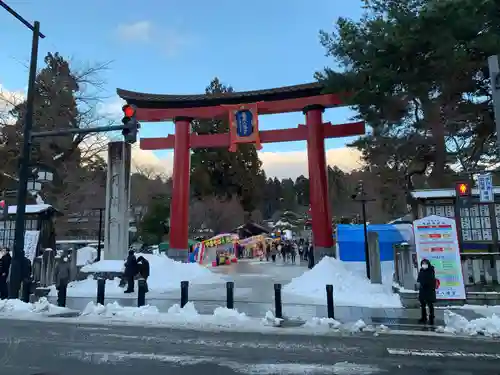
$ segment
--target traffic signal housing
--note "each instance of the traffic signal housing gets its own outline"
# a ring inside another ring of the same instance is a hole
[[[458,182],[455,184],[456,198],[456,203],[457,201],[459,207],[461,207],[466,208],[470,206],[471,200],[471,184],[468,182]]]
[[[457,197],[470,197],[471,195],[471,188],[469,183],[467,182],[457,182],[455,186],[456,194]]]
[[[132,144],[137,141],[138,130],[140,129],[140,124],[136,118],[136,109],[133,105],[126,104],[122,108],[124,115],[122,122],[125,128],[122,130],[122,134],[126,142]]]

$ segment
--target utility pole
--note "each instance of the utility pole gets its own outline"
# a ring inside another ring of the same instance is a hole
[[[355,193],[350,196],[355,201],[360,202],[362,206],[362,216],[364,235],[364,249],[365,255],[366,275],[369,280],[371,277],[370,263],[369,254],[368,233],[367,226],[367,222],[366,203],[368,202],[375,201],[375,199],[368,199],[366,193],[364,189],[364,183],[361,179],[358,183]]]
[[[9,276],[9,298],[18,298],[22,277],[22,266],[24,255],[24,245],[25,217],[27,193],[27,184],[29,176],[29,168],[31,144],[31,131],[33,126],[33,122],[35,91],[35,82],[37,70],[38,47],[39,39],[46,37],[40,31],[40,23],[36,20],[32,26],[28,21],[7,5],[4,1],[0,0],[0,6],[3,8],[32,31],[32,41],[28,85],[28,90],[26,103],[25,122],[23,136],[23,144],[20,157],[19,176],[19,182],[17,196],[17,207],[15,225],[14,247]]]
[[[497,136],[497,143],[500,147],[500,75],[499,56],[495,55],[488,58],[488,64],[490,76],[491,87],[492,93],[492,97],[494,112]]]

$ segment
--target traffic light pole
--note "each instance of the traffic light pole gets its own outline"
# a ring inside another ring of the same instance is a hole
[[[38,47],[40,35],[40,23],[36,20],[32,29],[33,31],[29,73],[28,90],[26,103],[25,122],[23,137],[23,144],[21,152],[19,172],[19,183],[18,188],[15,227],[14,246],[12,259],[9,276],[9,298],[18,298],[22,277],[22,265],[24,257],[24,246],[25,216],[27,193],[27,184],[29,176],[29,168],[31,145],[31,132],[33,125],[35,90],[35,83],[37,68]],[[24,21],[18,14],[16,17],[22,21],[26,25],[28,21]]]
[[[53,137],[60,136],[64,136],[74,134],[85,134],[106,132],[122,130],[124,129],[124,125],[115,125],[113,126],[102,127],[86,128],[80,128],[64,129],[52,131],[48,131],[36,132],[31,133],[31,138]]]

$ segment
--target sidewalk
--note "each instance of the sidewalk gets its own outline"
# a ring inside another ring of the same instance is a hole
[[[406,309],[402,308],[394,309],[340,306],[335,308],[335,319],[343,323],[347,323],[362,320],[367,324],[378,325],[382,324],[394,329],[421,329],[422,325],[417,324],[421,314],[419,309]],[[304,321],[314,317],[327,317],[327,306],[290,303],[283,303],[283,313],[285,317],[293,320]],[[264,317],[267,311],[274,311],[274,303],[268,303],[241,301],[235,301],[235,308],[241,313],[245,313],[248,317],[259,318]],[[216,307],[225,307],[225,302],[221,300],[215,301],[191,299],[200,314],[212,314]],[[146,303],[157,307],[159,311],[165,313],[172,305],[180,303],[178,299],[147,299]],[[67,297],[67,308],[82,311],[88,303],[96,300],[87,298],[77,298]],[[136,306],[136,299],[128,298],[109,298],[106,303],[116,302],[122,306]],[[459,309],[449,309],[470,320],[483,317],[471,310]],[[436,309],[435,326],[444,325],[444,309]],[[55,297],[48,300],[52,303],[56,303]]]

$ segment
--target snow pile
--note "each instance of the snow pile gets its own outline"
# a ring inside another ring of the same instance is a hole
[[[329,284],[333,285],[333,297],[335,305],[340,306],[350,306],[380,308],[399,308],[403,306],[398,295],[393,293],[390,285],[373,284],[364,276],[356,272],[349,270],[345,263],[332,257],[324,257],[314,268],[295,278],[283,288],[284,293],[294,294],[317,300],[322,303],[326,303],[326,285]]]
[[[71,282],[68,284],[67,295],[69,297],[90,297],[95,298],[97,294],[97,282],[91,274],[84,280]],[[116,278],[112,280],[106,280],[105,291],[105,298],[111,297],[124,296],[124,289],[119,286],[120,282],[120,278]],[[57,296],[57,291],[54,285],[52,285],[49,292],[48,296],[53,297]]]
[[[334,319],[330,318],[322,318],[314,317],[305,322],[304,327],[312,328],[314,330],[322,330],[326,329],[328,330],[332,329],[336,331],[340,331],[353,333],[357,333],[365,330],[366,329],[372,331],[371,327],[368,327],[363,320],[359,320],[355,322],[351,323],[342,323]]]
[[[18,299],[12,299],[0,300],[0,316],[17,316],[31,314],[42,314],[47,315],[63,313],[63,312],[68,311],[68,309],[61,307],[56,306],[48,302],[47,298],[43,297],[38,301],[34,303],[26,303]]]
[[[232,327],[240,325],[243,323],[256,323],[244,314],[237,311],[221,307],[215,309],[213,315],[202,315],[197,312],[193,302],[188,302],[182,309],[178,303],[170,307],[167,313],[160,313],[156,307],[147,305],[142,307],[122,307],[116,302],[108,304],[105,306],[89,302],[80,317],[89,320],[97,317],[120,321],[137,322],[149,324],[164,324],[171,325],[188,326],[193,328],[205,325],[224,327]]]
[[[97,257],[97,249],[93,247],[87,246],[81,248],[77,250],[77,266],[84,266],[93,263],[94,261]]]
[[[446,333],[470,335],[471,336],[479,334],[490,337],[500,337],[500,317],[494,314],[490,317],[474,319],[469,321],[464,317],[449,310],[445,310],[444,315],[445,327],[438,327],[438,332]]]
[[[150,275],[148,279],[149,296],[159,293],[163,293],[169,291],[179,289],[181,281],[188,281],[191,285],[202,284],[222,284],[226,281],[220,276],[212,272],[211,270],[196,263],[185,263],[172,260],[165,255],[141,254],[140,253],[136,256],[142,256],[147,259],[150,265]],[[97,289],[97,281],[90,275],[86,280],[71,282],[68,286],[67,296],[71,297],[95,297]],[[124,261],[118,260],[102,260],[82,267],[81,271],[86,273],[107,272],[122,272],[124,268]],[[106,298],[115,297],[125,297],[123,288],[119,287],[120,280],[116,277],[115,280],[106,280],[105,294]],[[57,296],[57,290],[52,286],[49,296]]]
[[[283,321],[283,319],[281,318],[276,318],[273,312],[269,310],[269,311],[266,312],[265,317],[261,320],[262,324],[266,326],[279,327]]]
[[[124,265],[125,261],[119,260],[100,260],[100,261],[85,265],[80,271],[86,273],[109,272],[124,272]]]

